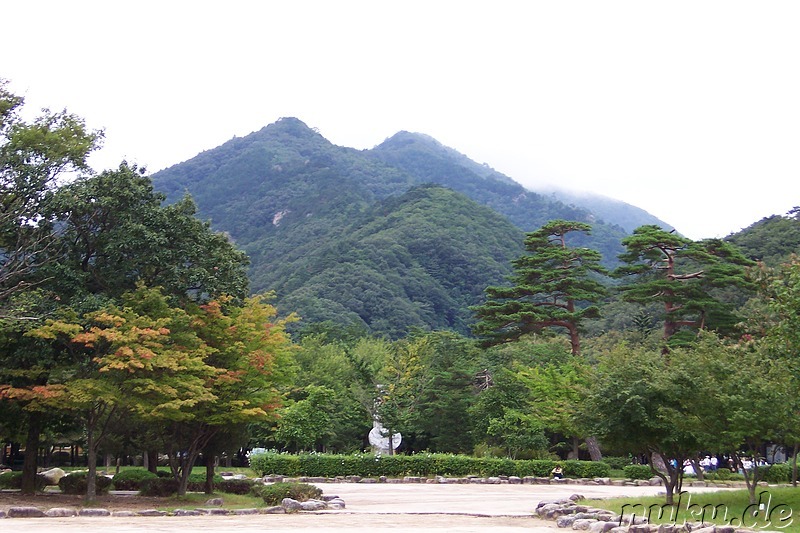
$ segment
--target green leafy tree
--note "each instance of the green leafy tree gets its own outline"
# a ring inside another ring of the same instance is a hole
[[[616,276],[633,279],[620,288],[624,300],[644,304],[659,302],[663,305],[663,338],[666,343],[684,328],[701,329],[710,328],[725,332],[729,331],[737,320],[733,314],[733,304],[722,297],[719,290],[730,287],[748,288],[745,267],[755,264],[743,256],[734,246],[719,239],[712,239],[696,242],[654,225],[646,225],[636,229],[633,234],[622,241],[627,251],[619,256],[625,264],[614,272]]]
[[[291,404],[280,410],[275,436],[275,440],[291,451],[319,451],[324,449],[325,445],[333,435],[335,414],[333,410],[334,391],[326,387],[312,385],[305,388],[306,397]]]
[[[47,215],[47,207],[62,176],[89,171],[85,158],[99,145],[102,133],[87,130],[81,119],[64,111],[56,113],[46,110],[31,123],[24,122],[18,115],[25,101],[7,90],[7,81],[0,79],[0,307],[2,315],[14,317],[16,313],[8,306],[10,297],[41,282],[34,275],[40,267],[54,259],[50,253],[56,245],[53,225]]]
[[[513,261],[514,274],[511,278],[513,287],[490,287],[486,289],[487,303],[472,308],[479,320],[473,330],[484,339],[484,344],[489,345],[517,340],[520,336],[550,328],[565,330],[569,336],[572,353],[577,356],[580,352],[580,329],[581,320],[598,316],[598,308],[593,304],[605,294],[605,289],[595,276],[605,271],[600,264],[600,253],[587,248],[575,248],[568,246],[568,235],[573,232],[589,233],[591,226],[585,223],[554,220],[526,236],[525,245],[528,254]]]
[[[674,424],[680,431],[689,432],[697,438],[701,449],[729,453],[741,468],[745,456],[753,459],[752,469],[743,468],[751,503],[756,503],[756,490],[760,467],[757,460],[765,443],[779,441],[786,428],[796,427],[796,382],[791,372],[787,372],[784,360],[771,357],[761,343],[727,344],[711,333],[705,333],[693,349],[676,350],[670,357],[670,369],[673,383],[676,390],[680,387],[680,392],[674,405]]]
[[[273,419],[281,403],[281,392],[293,379],[295,370],[294,357],[295,348],[286,331],[286,325],[295,319],[294,315],[278,320],[275,307],[267,303],[264,294],[246,298],[242,305],[233,305],[231,299],[219,298],[190,310],[192,331],[212,350],[203,362],[214,369],[215,375],[205,383],[212,399],[192,405],[191,416],[171,418],[168,430],[170,441],[168,452],[172,472],[179,485],[179,495],[185,494],[190,473],[200,453],[219,432],[233,425],[262,423]]]
[[[31,336],[53,341],[56,348],[64,352],[61,361],[77,361],[77,365],[66,364],[50,377],[50,384],[40,391],[43,396],[54,394],[60,408],[82,413],[87,436],[88,477],[87,499],[95,499],[97,453],[110,425],[120,416],[161,419],[191,417],[191,409],[199,403],[210,401],[213,397],[205,383],[214,377],[214,369],[203,362],[210,350],[190,330],[190,318],[185,312],[169,307],[163,295],[153,290],[141,289],[128,299],[129,306],[121,309],[114,307],[86,314],[82,320],[51,321],[31,332]],[[35,387],[6,393],[12,396],[21,392],[36,393]]]
[[[151,182],[142,169],[123,163],[118,169],[106,171],[96,176],[78,180],[61,188],[52,203],[52,216],[63,222],[63,245],[59,249],[58,261],[44,272],[55,281],[47,287],[66,299],[85,298],[87,294],[100,294],[113,299],[135,288],[138,282],[151,287],[162,286],[167,294],[180,300],[208,300],[224,293],[240,299],[247,295],[246,258],[224,235],[211,230],[209,224],[196,220],[194,203],[187,197],[172,205],[162,206],[164,196],[154,191]]]

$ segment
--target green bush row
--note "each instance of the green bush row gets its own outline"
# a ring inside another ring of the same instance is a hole
[[[760,477],[769,483],[787,483],[791,481],[792,475],[792,465],[789,463],[778,463],[764,468],[764,473],[758,477]]]
[[[609,477],[611,468],[607,463],[569,460],[560,462],[551,460],[517,460],[444,454],[428,454],[381,456],[366,454],[340,455],[311,453],[294,455],[281,453],[268,452],[250,456],[250,467],[260,475],[273,475],[320,477],[352,476],[371,477],[433,476],[437,475],[461,477],[471,475],[486,477],[499,476],[524,476],[548,477],[555,464],[562,464],[565,477],[582,478]]]
[[[22,485],[22,472],[16,471],[8,472],[0,474],[0,489],[21,489]],[[44,490],[48,484],[44,476],[37,474],[35,484],[35,490],[40,492]]]
[[[251,490],[254,495],[263,499],[266,505],[280,505],[284,498],[290,498],[299,501],[306,501],[310,499],[319,498],[322,494],[322,490],[313,485],[302,483],[295,483],[281,482],[268,485],[253,485]]]
[[[624,475],[628,479],[649,479],[654,477],[651,467],[648,465],[628,465],[623,468]]]

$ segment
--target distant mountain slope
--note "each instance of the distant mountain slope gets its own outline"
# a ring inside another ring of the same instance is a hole
[[[626,233],[620,226],[599,221],[592,213],[526,190],[509,178],[421,134],[399,133],[373,149],[362,151],[336,146],[295,118],[285,118],[245,137],[232,140],[153,175],[154,185],[173,201],[188,191],[196,200],[200,218],[210,218],[214,228],[227,232],[250,256],[252,289],[276,291],[280,308],[297,311],[311,321],[331,319],[341,323],[367,325],[373,332],[397,335],[407,327],[450,327],[465,332],[469,314],[465,307],[476,302],[487,285],[500,283],[509,271],[509,260],[521,253],[523,231],[532,231],[554,217],[594,222],[593,235],[574,244],[593,246],[612,262],[621,249],[619,241]],[[433,183],[452,189],[422,187],[418,186]]]
[[[279,280],[272,286],[281,296],[281,303],[288,309],[298,309],[301,315],[310,322],[331,321],[365,327],[369,330],[399,338],[413,328],[447,328],[467,333],[471,315],[467,307],[481,302],[485,285],[502,283],[510,271],[510,261],[521,254],[523,233],[496,213],[451,190],[432,185],[414,188],[402,195],[384,200],[350,226],[341,237],[279,266],[273,277]]]
[[[586,209],[593,213],[600,219],[610,221],[629,232],[643,225],[656,225],[666,230],[675,229],[671,225],[661,220],[642,209],[622,201],[605,196],[588,192],[576,192],[553,188],[551,189],[538,189],[539,192],[566,204]]]
[[[800,209],[796,208],[784,216],[778,215],[766,217],[744,229],[727,237],[726,240],[732,242],[738,246],[748,258],[755,260],[762,261],[769,266],[775,266],[788,260],[791,254],[800,254]]]

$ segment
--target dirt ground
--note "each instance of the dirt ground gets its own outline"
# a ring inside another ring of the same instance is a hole
[[[534,518],[532,513],[539,501],[564,498],[577,493],[589,498],[620,496],[652,495],[661,491],[660,487],[628,487],[560,485],[366,484],[319,484],[325,495],[337,495],[346,501],[346,510],[278,515],[175,517],[86,517],[0,520],[0,532],[51,533],[55,527],[61,533],[89,533],[109,530],[126,533],[148,533],[193,530],[203,533],[280,531],[293,532],[310,530],[324,532],[337,532],[358,530],[408,532],[448,530],[467,532],[481,532],[491,528],[506,533],[521,531],[544,533],[553,533],[555,523]],[[0,509],[5,510],[12,506],[31,505],[44,509],[55,507],[81,507],[81,497],[50,494],[21,498],[19,494],[0,493]],[[111,495],[102,497],[95,506],[113,511],[151,509],[163,506],[163,499]]]

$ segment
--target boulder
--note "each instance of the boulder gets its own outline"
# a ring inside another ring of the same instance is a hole
[[[301,503],[301,509],[305,511],[318,511],[326,509],[328,505],[324,501],[311,499],[313,500],[308,500]]]
[[[556,525],[560,528],[571,528],[575,520],[575,516],[561,516],[556,519]]]
[[[51,508],[45,512],[45,515],[49,517],[70,517],[75,516],[78,514],[76,509],[68,508]]]
[[[208,500],[205,503],[206,506],[214,506],[219,507],[223,505],[225,501],[221,498],[212,498]]]
[[[168,513],[167,512],[154,509],[147,509],[136,512],[136,515],[139,516],[151,517],[164,516]]]
[[[200,516],[201,514],[199,511],[195,510],[179,509],[177,509],[172,512],[173,516]]]
[[[66,475],[65,471],[59,468],[53,468],[42,472],[38,474],[45,479],[48,485],[58,485],[60,479]]]
[[[28,506],[16,506],[8,509],[7,516],[10,518],[23,518],[44,517],[45,513],[40,509],[36,507]]]
[[[586,519],[575,519],[572,525],[572,529],[577,530],[586,530],[590,529],[591,525],[597,521]]]
[[[137,516],[137,513],[133,511],[128,511],[122,510],[124,511],[116,511],[112,512],[112,517],[133,517]]]
[[[110,511],[106,509],[96,508],[82,508],[78,513],[79,516],[89,516],[94,517],[105,516],[109,516],[111,515]]]
[[[286,509],[284,507],[280,506],[271,506],[259,510],[260,514],[284,514],[286,513]]]
[[[290,498],[284,498],[280,505],[288,511],[298,511],[302,509],[301,502]]]

